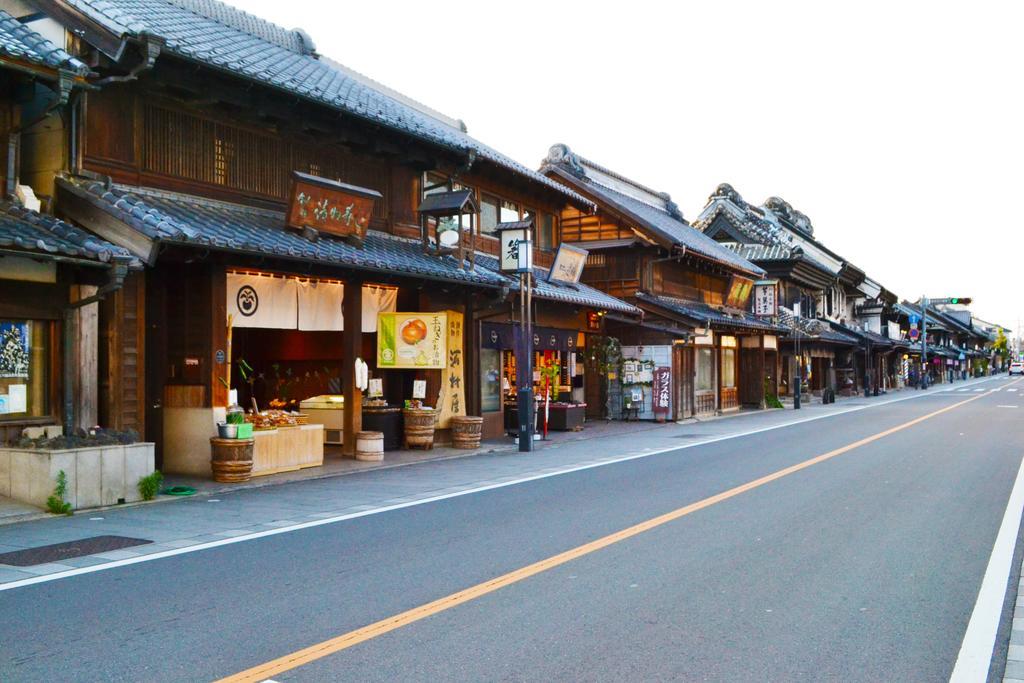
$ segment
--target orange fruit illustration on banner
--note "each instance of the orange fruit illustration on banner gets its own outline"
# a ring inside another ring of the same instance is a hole
[[[410,319],[402,326],[401,333],[402,340],[408,345],[414,345],[426,338],[428,331],[426,324],[421,319]]]

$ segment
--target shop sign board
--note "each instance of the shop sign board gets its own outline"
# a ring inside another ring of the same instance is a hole
[[[563,242],[559,247],[548,276],[548,280],[570,284],[575,284],[579,282],[589,251],[567,244]]]
[[[299,229],[312,227],[321,232],[354,239],[360,242],[365,238],[375,201],[383,197],[379,192],[295,171],[292,175],[292,187],[287,222],[288,227]]]
[[[728,307],[743,310],[747,310],[747,308],[754,284],[753,280],[736,275],[732,275],[729,290],[725,304]]]
[[[447,343],[446,366],[443,375],[437,404],[438,412],[437,427],[442,428],[449,428],[452,416],[465,416],[464,364],[465,360],[463,350],[463,314],[455,311],[446,311]]]
[[[653,411],[655,415],[668,415],[670,411],[671,381],[671,369],[668,367],[659,367],[655,369],[653,377]]]
[[[447,368],[447,341],[448,337],[447,316],[446,312],[396,313],[383,312],[378,314],[377,355],[377,367],[383,369],[443,369]]]
[[[756,316],[763,317],[770,317],[778,315],[777,286],[777,281],[759,281],[755,284],[754,291],[754,312]]]
[[[499,263],[501,272],[508,273],[515,273],[530,272],[533,264],[532,257],[532,246],[530,240],[530,230],[526,228],[511,228],[499,230],[500,250],[500,256]],[[526,248],[524,252],[520,247]]]

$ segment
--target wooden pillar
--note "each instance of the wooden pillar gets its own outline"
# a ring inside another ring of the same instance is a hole
[[[99,303],[93,303],[74,310],[75,322],[73,356],[75,364],[73,371],[74,421],[74,428],[87,430],[98,423],[98,323]],[[72,285],[70,293],[70,301],[78,301],[94,295],[98,287],[91,285]]]
[[[766,398],[765,393],[766,381],[766,366],[765,337],[764,333],[759,335],[760,345],[760,384],[759,388],[760,398],[759,406],[762,410],[766,408]]]
[[[362,430],[361,417],[361,392],[356,386],[355,360],[362,357],[362,283],[361,279],[348,279],[345,283],[345,293],[343,305],[342,363],[342,386],[344,398],[343,443],[343,454],[354,456],[356,447],[356,433]]]
[[[209,385],[210,407],[228,407],[228,389],[220,379],[229,380],[226,375],[230,359],[226,359],[227,325],[226,270],[223,265],[215,264],[210,267],[210,309],[211,313],[210,328],[210,344],[207,350],[207,366],[210,370],[208,379]],[[223,352],[223,362],[218,362],[220,357],[218,352]]]

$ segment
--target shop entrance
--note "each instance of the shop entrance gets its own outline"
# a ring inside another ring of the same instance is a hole
[[[714,346],[698,346],[694,351],[695,356],[694,391],[694,414],[698,416],[714,414],[716,410],[716,363]]]

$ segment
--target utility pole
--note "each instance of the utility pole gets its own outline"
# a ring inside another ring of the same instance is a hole
[[[921,301],[921,360],[922,366],[921,366],[920,389],[926,389],[928,387],[926,374],[928,366],[927,351],[927,313],[928,299],[922,294]]]

